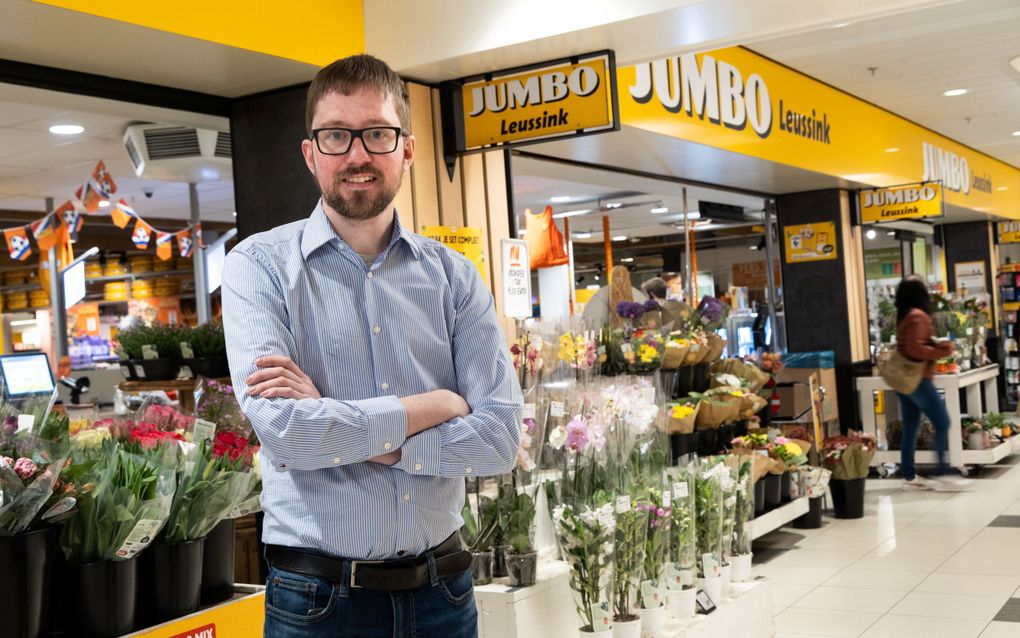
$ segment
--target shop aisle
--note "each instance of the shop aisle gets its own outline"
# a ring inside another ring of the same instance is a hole
[[[755,566],[755,575],[766,576],[774,582],[777,638],[815,638],[833,636],[872,638],[1018,638],[1020,632],[1020,455],[1004,459],[1005,465],[986,467],[968,493],[901,492],[899,479],[868,480],[865,518],[856,520],[837,520],[829,517],[821,530],[782,529],[761,539],[755,546],[756,557],[765,561]]]

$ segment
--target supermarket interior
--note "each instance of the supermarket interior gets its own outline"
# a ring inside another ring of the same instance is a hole
[[[997,638],[1020,636],[1020,43],[1018,0],[636,0],[632,2],[310,0],[294,3],[7,0],[0,13],[0,418],[0,637],[478,636],[484,638],[866,637]]]

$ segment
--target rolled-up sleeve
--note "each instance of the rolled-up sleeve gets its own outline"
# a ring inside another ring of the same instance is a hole
[[[241,244],[228,255],[224,267],[222,283],[224,329],[229,363],[234,391],[244,413],[249,418],[272,465],[280,470],[311,470],[355,463],[395,450],[405,443],[408,415],[397,396],[385,396],[360,400],[259,398],[249,396],[245,380],[258,369],[254,361],[261,356],[276,355],[290,357],[300,368],[294,336],[289,324],[287,308],[278,275],[266,259],[260,256],[254,246]]]
[[[497,475],[510,471],[515,464],[520,438],[520,422],[523,399],[496,315],[492,296],[472,263],[457,255],[452,279],[456,316],[452,339],[453,356],[458,386],[457,391],[469,404],[471,412],[468,416],[451,420],[407,439],[402,448],[402,458],[396,467],[410,474],[450,477]]]

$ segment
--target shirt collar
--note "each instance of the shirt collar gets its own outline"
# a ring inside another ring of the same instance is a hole
[[[316,250],[335,238],[339,239],[323,209],[322,200],[320,199],[305,226],[301,241],[301,249],[302,255],[305,260]],[[386,251],[392,248],[399,240],[403,240],[409,248],[415,259],[420,259],[420,253],[421,249],[413,233],[403,227],[394,208],[393,213],[394,225],[392,235]]]

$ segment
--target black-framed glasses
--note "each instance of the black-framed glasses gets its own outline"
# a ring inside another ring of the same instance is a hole
[[[360,139],[366,151],[372,154],[386,154],[394,152],[397,148],[402,131],[401,127],[393,127],[384,126],[359,129],[342,128],[336,127],[315,129],[310,133],[320,152],[329,155],[339,155],[346,154],[350,149],[355,138]]]

